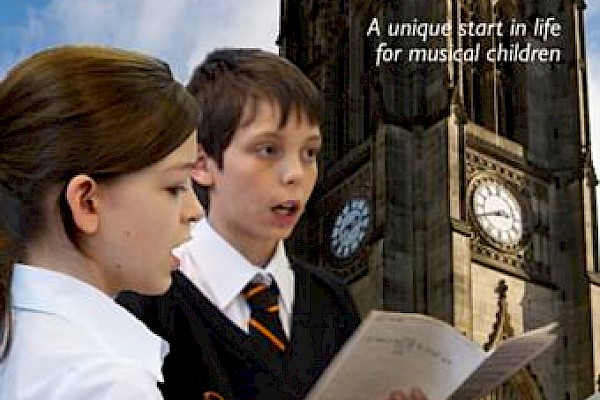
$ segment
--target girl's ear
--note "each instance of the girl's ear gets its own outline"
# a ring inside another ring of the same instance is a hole
[[[216,169],[216,164],[214,160],[210,157],[208,155],[201,144],[198,144],[198,155],[196,163],[192,171],[192,179],[198,184],[205,187],[209,187],[213,186],[214,180],[214,176]]]
[[[68,182],[65,192],[66,201],[70,208],[75,226],[84,233],[91,234],[95,233],[99,226],[98,203],[98,186],[94,179],[86,175],[77,175]]]

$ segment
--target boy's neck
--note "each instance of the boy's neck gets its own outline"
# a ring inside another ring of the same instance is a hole
[[[272,243],[268,243],[263,239],[247,238],[231,235],[225,230],[220,228],[219,225],[214,223],[208,218],[207,220],[214,231],[232,247],[236,250],[253,265],[258,267],[265,268],[274,256],[278,246],[278,242]]]
[[[266,268],[269,263],[275,254],[276,249],[277,251],[277,246],[271,248],[266,250],[254,248],[255,249],[249,249],[247,246],[245,249],[234,245],[228,241],[228,243],[240,253],[247,260],[253,265],[262,268]]]

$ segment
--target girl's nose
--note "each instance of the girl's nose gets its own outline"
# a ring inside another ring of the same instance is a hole
[[[190,223],[199,221],[204,215],[204,209],[195,194],[193,190],[189,190],[184,193],[184,204],[182,214],[182,222],[186,223]]]

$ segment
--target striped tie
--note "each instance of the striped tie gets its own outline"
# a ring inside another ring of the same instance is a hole
[[[279,315],[278,297],[279,293],[276,283],[273,280],[270,286],[263,283],[256,283],[252,282],[247,285],[242,292],[247,301],[251,311],[249,323],[249,331],[251,335],[270,346],[275,346],[278,350],[284,352],[287,340],[283,329]]]

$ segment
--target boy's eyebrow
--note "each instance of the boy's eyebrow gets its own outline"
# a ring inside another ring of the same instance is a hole
[[[307,141],[315,141],[322,142],[322,135],[319,134],[315,134],[307,138]]]
[[[280,130],[275,130],[273,131],[265,131],[259,134],[257,138],[267,138],[272,137],[280,139],[283,137]],[[321,142],[322,140],[322,136],[319,132],[319,134],[315,134],[308,137],[307,137],[306,141],[317,141]]]
[[[256,136],[261,137],[272,137],[281,138],[282,136],[280,130],[276,129],[278,130],[266,130],[262,132],[261,132]]]

